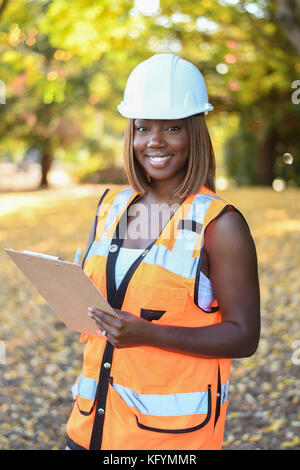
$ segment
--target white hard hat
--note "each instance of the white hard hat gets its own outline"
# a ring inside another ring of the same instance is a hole
[[[118,109],[121,115],[127,118],[140,119],[180,119],[203,112],[206,113],[214,108],[208,101],[208,97],[206,85],[203,77],[199,70],[191,63],[173,54],[162,53],[155,55],[136,66],[129,76],[125,89],[123,101],[119,104]]]

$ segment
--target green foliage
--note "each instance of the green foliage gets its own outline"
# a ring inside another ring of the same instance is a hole
[[[234,135],[227,139],[224,146],[225,164],[229,178],[234,179],[239,186],[244,185],[254,185],[256,182],[256,157],[258,149],[256,138],[248,129],[241,127]]]
[[[293,81],[299,79],[300,61],[284,30],[277,23],[275,2],[206,0],[200,2],[161,0],[159,10],[151,15],[144,15],[134,6],[134,0],[98,1],[77,0],[71,3],[67,0],[38,1],[34,0],[8,1],[1,17],[0,50],[0,79],[6,83],[7,104],[0,107],[0,159],[5,152],[8,141],[21,142],[28,148],[32,146],[49,150],[53,155],[57,149],[70,149],[75,155],[82,145],[83,149],[93,142],[91,154],[101,150],[102,135],[108,135],[118,147],[125,125],[116,108],[121,99],[128,74],[140,61],[158,52],[174,52],[193,62],[202,72],[207,82],[210,99],[216,109],[209,118],[211,126],[220,126],[219,112],[238,113],[248,134],[254,134],[258,148],[263,144],[268,129],[274,128],[282,143],[288,145],[293,132],[295,149],[299,149],[299,133],[294,131],[298,120],[297,106],[291,100]],[[100,112],[103,122],[101,130],[94,129]],[[246,161],[244,173],[252,173]],[[295,155],[294,162],[300,157]]]

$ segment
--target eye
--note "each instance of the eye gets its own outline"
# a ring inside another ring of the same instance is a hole
[[[169,131],[174,132],[175,132],[180,130],[180,127],[178,126],[172,126],[168,128]]]
[[[136,130],[139,132],[144,132],[148,130],[149,129],[144,126],[138,126],[137,128],[136,126]]]

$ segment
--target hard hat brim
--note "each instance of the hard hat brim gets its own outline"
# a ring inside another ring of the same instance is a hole
[[[193,109],[195,110],[189,110],[186,114],[181,112],[166,112],[166,113],[159,111],[155,111],[136,110],[136,111],[125,109],[127,108],[122,101],[117,107],[118,110],[123,117],[131,119],[149,119],[166,120],[170,120],[183,119],[193,115],[203,113],[207,114],[208,111],[211,111],[215,108],[208,102],[204,107],[198,108]]]

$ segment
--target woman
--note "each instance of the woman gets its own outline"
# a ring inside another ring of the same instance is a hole
[[[118,316],[114,317],[91,307],[89,314],[99,326],[99,337],[82,335],[82,342],[86,341],[83,369],[74,388],[76,402],[67,425],[67,446],[72,449],[182,449],[221,449],[228,398],[230,359],[253,355],[257,347],[259,336],[259,293],[255,247],[247,225],[239,212],[215,194],[214,179],[214,155],[203,114],[211,109],[202,75],[192,64],[172,54],[158,54],[137,66],[128,79],[123,100],[118,109],[128,120],[125,136],[125,168],[131,188],[106,189],[100,199],[86,254],[83,261],[83,268],[115,310]]]

